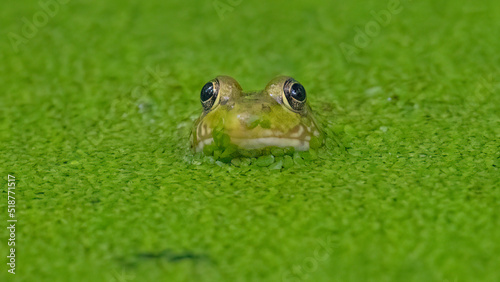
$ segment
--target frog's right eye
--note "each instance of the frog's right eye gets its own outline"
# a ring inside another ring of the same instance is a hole
[[[219,99],[219,82],[216,78],[204,85],[201,91],[200,97],[201,103],[205,111],[208,111],[216,107],[218,103]]]
[[[293,111],[298,112],[302,111],[306,102],[306,91],[303,86],[292,78],[285,81],[283,89],[283,102],[289,109]]]

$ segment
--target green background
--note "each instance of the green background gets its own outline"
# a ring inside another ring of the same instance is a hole
[[[0,273],[1,281],[325,281],[498,281],[500,260],[499,120],[500,6],[496,1],[401,1],[399,11],[377,30],[372,13],[384,13],[391,1],[131,1],[72,1],[59,5],[45,23],[38,1],[11,1],[0,9],[0,170],[2,182],[0,254],[4,257]],[[200,113],[199,92],[204,83],[221,73],[235,77],[246,90],[261,89],[274,75],[291,75],[306,87],[311,105],[329,137],[320,158],[281,171],[253,167],[243,168],[198,162],[189,151],[188,137],[193,121]],[[7,174],[16,176],[16,276],[7,273]],[[23,18],[32,23],[34,15],[40,27],[30,31]],[[348,43],[356,53],[346,56],[340,46]],[[359,39],[368,24],[370,37]],[[15,36],[25,38],[18,45],[11,43]]]

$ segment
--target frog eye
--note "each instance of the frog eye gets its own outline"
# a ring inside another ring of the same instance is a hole
[[[283,101],[286,106],[293,111],[298,112],[303,110],[306,102],[306,91],[304,87],[298,82],[291,78],[284,82],[283,93]]]
[[[216,78],[204,85],[201,91],[200,98],[203,107],[205,111],[208,111],[217,106],[216,102],[218,102],[219,82]]]

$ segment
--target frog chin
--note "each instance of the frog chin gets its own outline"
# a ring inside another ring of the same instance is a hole
[[[241,138],[231,138],[232,143],[243,149],[261,149],[267,147],[292,147],[296,149],[294,150],[301,151],[305,151],[309,150],[309,141],[292,138],[272,137],[263,137],[259,138],[253,138],[249,139]]]

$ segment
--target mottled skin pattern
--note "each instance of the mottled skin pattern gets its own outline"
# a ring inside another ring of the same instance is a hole
[[[214,132],[228,136],[230,145],[236,145],[238,149],[259,149],[269,147],[292,147],[297,151],[309,151],[311,140],[316,138],[315,147],[321,146],[324,141],[323,135],[306,100],[302,109],[298,110],[293,110],[284,94],[284,83],[292,78],[284,76],[277,77],[269,82],[264,90],[255,92],[243,92],[241,87],[235,79],[227,76],[219,76],[216,78],[219,86],[217,99],[211,108],[204,110],[195,123],[191,137],[192,148],[197,152],[202,152],[204,147],[214,142]]]

